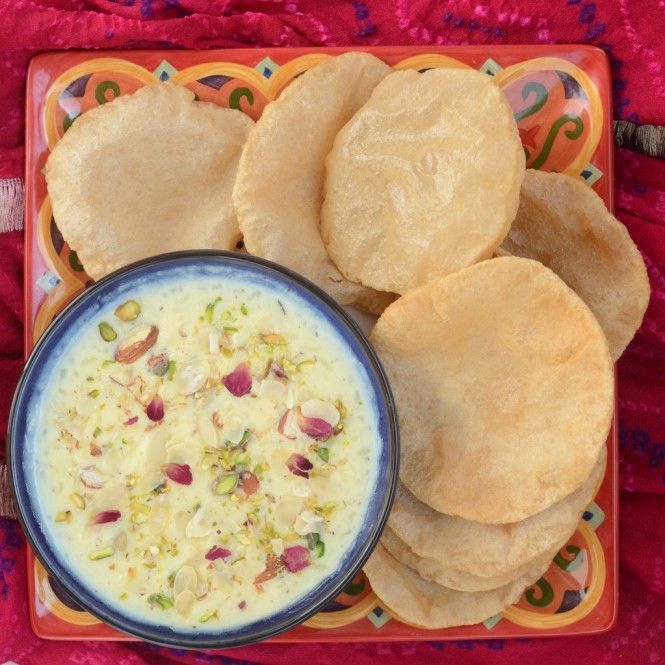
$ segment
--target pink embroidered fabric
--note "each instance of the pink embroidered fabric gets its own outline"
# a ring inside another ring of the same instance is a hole
[[[10,400],[22,365],[22,232],[14,230],[21,225],[21,182],[23,166],[24,90],[26,67],[31,55],[47,50],[110,48],[197,48],[257,46],[522,43],[537,44],[582,42],[599,46],[609,54],[612,64],[615,118],[643,124],[665,125],[665,6],[662,0],[503,0],[432,2],[428,0],[359,1],[273,0],[0,0],[0,222],[0,322],[0,437],[4,437]],[[568,639],[405,644],[259,645],[216,654],[200,654],[138,644],[99,642],[48,642],[35,637],[28,623],[24,539],[16,521],[0,516],[0,662],[11,660],[22,665],[53,663],[117,664],[181,663],[364,664],[459,662],[503,664],[522,663],[608,663],[655,664],[665,662],[665,372],[665,161],[620,149],[616,155],[616,211],[645,255],[653,293],[644,324],[619,364],[620,379],[621,551],[620,613],[616,627],[605,635]],[[4,455],[4,440],[0,440],[0,455]]]

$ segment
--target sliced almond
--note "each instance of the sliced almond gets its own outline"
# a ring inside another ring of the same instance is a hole
[[[274,403],[279,403],[284,399],[287,393],[286,387],[282,382],[271,379],[266,379],[261,382],[259,393],[259,396],[268,400]]]
[[[114,382],[124,387],[129,387],[134,382],[134,378],[132,368],[122,367],[109,374],[109,378]]]
[[[185,530],[185,534],[187,538],[199,538],[206,537],[211,531],[210,527],[206,524],[207,515],[206,504],[199,506],[199,508],[186,525]]]
[[[178,372],[177,381],[180,392],[187,395],[195,393],[203,387],[208,377],[209,369],[206,364],[199,362],[192,362],[187,364]]]
[[[192,446],[184,443],[178,443],[167,448],[166,462],[173,462],[179,464],[193,464],[196,457],[196,453]]]
[[[245,433],[246,427],[237,416],[230,416],[225,423],[223,428],[222,437],[224,441],[228,441],[234,444],[238,444],[242,439]]]
[[[191,566],[187,565],[183,565],[176,574],[174,580],[174,595],[178,595],[184,591],[188,590],[193,593],[195,592],[198,584],[198,578],[195,569]]]
[[[98,489],[104,486],[104,478],[100,471],[93,465],[83,468],[78,475],[82,483],[87,487],[93,489]]]
[[[206,447],[216,447],[218,442],[216,429],[210,417],[205,414],[200,414],[197,419],[197,428],[200,436]]]
[[[134,362],[143,355],[154,345],[157,340],[159,332],[157,326],[152,325],[148,326],[139,326],[133,329],[127,336],[123,338],[119,344],[115,354],[115,361],[125,364],[130,364]]]
[[[165,438],[159,434],[159,428],[152,431],[147,435],[142,447],[143,461],[146,467],[152,469],[159,466],[164,463],[166,455]]]
[[[175,596],[174,606],[176,610],[180,615],[185,616],[189,615],[196,599],[196,598],[193,592],[189,590],[185,590]]]

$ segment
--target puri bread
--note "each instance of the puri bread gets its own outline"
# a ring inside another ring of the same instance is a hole
[[[326,162],[325,198],[322,209],[322,235],[333,261],[347,278],[381,290],[402,293],[435,278],[490,257],[507,233],[518,206],[520,187],[524,173],[524,155],[511,109],[505,97],[490,77],[474,70],[437,68],[421,74],[413,70],[393,72],[379,83],[369,100],[339,132]]]
[[[378,58],[366,53],[351,52],[319,63],[292,82],[277,100],[267,106],[251,134],[243,153],[233,196],[241,229],[249,252],[284,265],[304,275],[345,305],[357,303],[365,309],[378,313],[393,299],[392,295],[376,292],[344,278],[329,258],[320,235],[320,221],[325,157],[330,150],[336,134],[368,98],[379,81],[389,73],[390,68]]]
[[[399,539],[407,544],[415,556],[429,560],[448,571],[449,578],[447,586],[458,588],[476,579],[513,579],[518,576],[514,572],[526,566],[536,558],[551,550],[570,537],[594,495],[605,469],[606,451],[605,446],[590,476],[578,490],[543,511],[517,523],[489,525],[443,514],[420,502],[400,483],[396,495],[388,523],[390,529]],[[461,575],[455,577],[455,570]]]
[[[131,95],[122,96],[79,117],[51,152],[46,165],[46,178],[55,220],[64,238],[77,253],[88,274],[96,280],[131,262],[163,252],[197,248],[234,249],[240,235],[231,196],[241,150],[254,121],[240,111],[222,108],[214,104],[194,101],[194,93],[181,86],[166,83],[146,86]]]
[[[526,173],[521,192],[518,212],[502,247],[514,255],[535,259],[552,269],[582,298],[597,317],[607,337],[613,359],[619,358],[641,324],[650,297],[650,287],[643,259],[624,225],[609,212],[601,198],[588,186],[579,180],[565,174],[541,172],[529,169]]]
[[[388,375],[397,405],[401,438],[401,481],[416,497],[440,512],[486,523],[517,522],[546,509],[578,489],[590,475],[608,435],[614,404],[614,368],[603,331],[589,308],[560,278],[537,261],[514,257],[495,258],[432,281],[404,295],[384,311],[370,336]]]
[[[472,593],[452,590],[423,579],[415,572],[391,556],[383,546],[379,544],[365,565],[364,570],[376,595],[398,618],[414,626],[430,629],[476,624],[500,612],[517,601],[525,588],[536,581],[544,571],[532,578],[521,578],[500,588]]]
[[[567,540],[562,540],[556,545],[513,571],[494,577],[480,577],[440,565],[437,561],[416,555],[407,543],[398,538],[388,526],[384,531],[380,542],[390,554],[401,563],[412,569],[422,578],[453,590],[468,592],[486,591],[498,588],[514,581],[519,578],[526,577],[537,579],[549,566],[552,560],[560,548]]]

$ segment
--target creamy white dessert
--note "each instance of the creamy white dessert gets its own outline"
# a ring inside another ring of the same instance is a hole
[[[62,555],[82,582],[113,607],[151,622],[197,630],[246,624],[286,607],[331,575],[360,530],[375,479],[379,452],[378,420],[368,376],[330,323],[296,296],[237,280],[216,284],[194,277],[185,281],[162,279],[101,306],[93,326],[80,331],[61,358],[45,393],[36,452],[37,491],[44,524]]]

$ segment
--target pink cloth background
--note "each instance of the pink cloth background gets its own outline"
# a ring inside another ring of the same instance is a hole
[[[282,1],[126,0],[0,0],[0,178],[23,176],[24,88],[26,66],[31,56],[41,51],[70,48],[195,48],[294,45],[534,43],[538,44],[584,42],[602,47],[612,59],[615,117],[639,123],[665,124],[665,42],[663,35],[665,4],[662,0],[524,0],[500,0],[445,2],[414,0],[351,2]],[[0,517],[0,662],[11,659],[23,665],[61,663],[114,664],[196,662],[233,663],[376,663],[391,664],[443,662],[486,663],[610,663],[653,664],[665,662],[665,228],[665,162],[620,149],[616,156],[617,215],[627,226],[646,257],[653,293],[643,327],[619,364],[621,440],[621,559],[620,612],[617,627],[605,635],[567,639],[404,644],[258,645],[216,655],[180,652],[141,644],[47,642],[34,637],[28,622],[23,537],[15,521]],[[5,432],[9,403],[22,363],[22,233],[0,233],[0,432]]]

